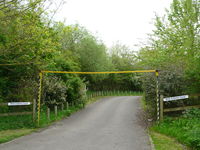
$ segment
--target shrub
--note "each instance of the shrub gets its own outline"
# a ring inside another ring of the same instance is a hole
[[[160,71],[158,80],[159,82],[159,94],[164,95],[164,97],[175,96],[183,94],[185,94],[186,89],[186,85],[187,86],[183,75],[183,71],[181,69],[179,70],[175,67],[177,66],[171,66]],[[153,74],[147,73],[142,76],[143,91],[144,89],[146,103],[151,106],[151,108],[150,106],[153,115],[155,116],[156,114],[156,78],[155,74]],[[182,105],[182,101],[176,101],[178,102],[169,103],[171,102],[165,103],[167,107],[171,107],[178,106]]]
[[[48,76],[50,77],[46,77],[44,81],[44,89],[43,87],[44,93],[44,102],[48,105],[52,104],[56,104],[60,102],[64,102],[66,101],[67,93],[67,88],[65,84],[60,78],[53,76]]]
[[[74,78],[69,79],[67,83],[67,87],[68,87],[67,93],[68,97],[67,96],[67,101],[71,103],[71,102],[80,103],[85,103],[86,91],[85,85],[81,79],[77,77],[72,77]]]

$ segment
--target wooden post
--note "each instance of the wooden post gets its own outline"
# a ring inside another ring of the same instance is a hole
[[[61,108],[62,112],[64,109],[64,105],[65,104],[61,103]]]
[[[57,105],[54,105],[54,110],[56,118],[57,117],[58,109],[57,110]]]
[[[82,101],[83,108],[85,108],[86,100],[84,101]]]
[[[161,95],[160,100],[160,121],[164,120],[163,119],[163,108],[164,110],[163,105],[163,95]]]
[[[51,108],[47,107],[47,120],[50,121],[50,109]]]
[[[34,124],[36,120],[36,99],[33,99],[33,117],[32,115],[33,119]]]
[[[67,111],[69,107],[69,103],[67,102],[66,102],[66,107]]]

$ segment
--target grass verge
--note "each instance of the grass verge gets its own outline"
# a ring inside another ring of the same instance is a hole
[[[200,150],[200,109],[192,109],[185,111],[182,116],[177,117],[179,118],[171,117],[165,117],[165,118],[161,123],[157,124],[155,124],[152,128],[154,131],[167,135],[176,139],[181,143],[190,147],[195,150]]]
[[[178,118],[168,117],[164,116],[165,120],[158,124],[157,123],[153,124],[150,125],[149,132],[150,135],[156,150],[187,150],[192,149],[188,147],[193,147],[193,149],[198,150],[200,146],[200,118],[200,112],[199,110],[191,111],[192,110],[185,112],[186,113],[182,116]],[[152,117],[150,105],[147,104],[143,96],[141,100],[141,105],[144,110],[147,114],[148,117]],[[183,146],[183,144],[185,145],[187,146]]]
[[[0,143],[8,142],[9,141],[21,136],[26,135],[31,133],[36,129],[18,129],[14,130],[8,130],[0,131]]]
[[[149,131],[151,132],[149,132],[153,142],[155,149],[156,150],[189,150],[188,148],[177,142],[177,140],[175,140],[175,139],[162,134],[156,132],[152,130]]]

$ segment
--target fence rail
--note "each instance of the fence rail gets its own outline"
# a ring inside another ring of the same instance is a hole
[[[0,103],[0,106],[16,107],[18,107],[31,106],[32,104],[32,111],[16,112],[10,112],[4,113],[0,113],[0,117],[12,116],[23,115],[32,115],[33,119],[33,121],[35,121],[36,113],[35,115],[36,111],[36,101],[34,98],[33,102],[14,102]]]
[[[160,108],[160,119],[162,122],[164,114],[164,113],[168,112],[181,111],[194,108],[200,108],[200,105],[196,105],[184,106],[172,108],[164,108],[164,102],[168,102],[163,100],[165,99],[164,98],[162,94],[160,97],[160,106],[159,104]],[[200,95],[200,94],[193,94],[191,95],[187,98],[192,97],[190,98],[199,97]]]
[[[32,115],[34,113],[32,112],[15,112],[11,113],[4,113],[0,114],[1,117],[6,116],[11,116],[24,115]]]

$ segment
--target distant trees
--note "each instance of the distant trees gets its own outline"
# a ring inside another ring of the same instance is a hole
[[[53,22],[50,17],[46,14],[46,0],[40,0],[24,1],[18,0],[5,0],[0,2],[0,64],[8,64],[19,63],[22,65],[4,66],[0,66],[0,102],[11,101],[30,101],[37,96],[38,72],[41,70],[53,70],[76,71],[88,71],[92,72],[99,71],[106,71],[132,69],[132,57],[130,52],[128,55],[128,48],[126,52],[118,51],[121,47],[119,46],[118,50],[112,50],[112,54],[109,54],[108,50],[104,44],[98,38],[93,35],[86,29],[78,24],[66,26],[64,23],[58,22]],[[84,96],[84,88],[86,83],[90,90],[126,90],[134,89],[132,86],[134,81],[133,76],[113,75],[82,75],[84,76],[61,74],[47,74],[44,76],[43,87],[43,100],[49,104],[61,101],[80,101]]]

